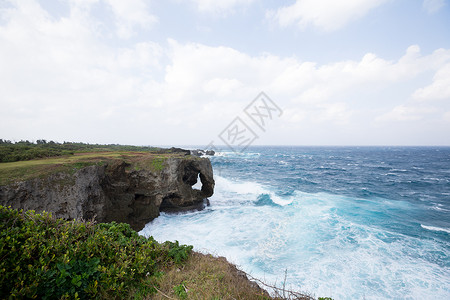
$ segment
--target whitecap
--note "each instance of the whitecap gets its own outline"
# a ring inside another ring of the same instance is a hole
[[[433,206],[432,205],[431,209],[439,211],[450,211],[449,209],[442,208],[443,205],[441,204],[437,204]]]
[[[421,227],[428,230],[433,231],[442,231],[448,233],[450,233],[450,228],[443,228],[431,226],[428,226],[421,224]]]
[[[230,152],[220,152],[218,151],[214,153],[213,157],[224,157],[228,156]]]

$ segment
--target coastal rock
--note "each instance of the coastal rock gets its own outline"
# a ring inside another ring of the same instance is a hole
[[[192,155],[200,157],[207,155],[208,156],[213,156],[215,155],[215,151],[211,150],[206,150],[196,149],[194,150],[190,150],[190,155]]]
[[[156,153],[161,154],[171,154],[176,153],[186,155],[191,155],[190,150],[188,150],[180,148],[174,147],[172,147],[167,149],[163,148],[159,149]]]
[[[89,220],[94,218],[98,222],[124,222],[130,224],[133,229],[140,230],[149,222],[158,216],[161,210],[178,211],[202,208],[208,197],[212,196],[214,189],[214,183],[212,167],[209,159],[189,156],[165,158],[160,168],[138,168],[122,160],[113,160],[101,165],[93,165],[80,169],[72,174],[66,172],[54,173],[43,178],[39,178],[18,182],[4,186],[0,186],[0,204],[19,209],[52,212],[54,216],[69,219],[82,219]],[[199,179],[202,184],[200,189],[193,188]]]

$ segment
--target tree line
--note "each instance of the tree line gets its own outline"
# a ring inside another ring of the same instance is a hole
[[[26,140],[21,140],[17,142],[13,142],[5,139],[0,139],[0,162],[11,162],[59,156],[68,155],[72,155],[77,152],[112,151],[154,151],[158,148],[146,146],[136,146],[112,144],[106,145],[75,142],[65,142],[61,143],[50,140],[40,139],[35,142],[33,142]]]

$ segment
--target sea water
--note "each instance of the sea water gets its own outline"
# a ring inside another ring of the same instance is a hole
[[[161,241],[170,240],[193,245],[195,250],[225,257],[253,276],[271,284],[282,285],[286,274],[285,287],[337,299],[450,299],[450,148],[442,147],[253,147],[242,153],[223,151],[210,158],[214,169],[216,185],[210,204],[205,210],[180,214],[163,214],[145,227],[140,233]]]

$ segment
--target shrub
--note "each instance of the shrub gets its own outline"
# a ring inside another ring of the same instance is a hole
[[[186,290],[183,283],[180,284],[173,287],[173,288],[175,295],[176,295],[181,299],[186,299],[188,295],[187,294]]]
[[[160,276],[162,268],[183,262],[192,250],[192,246],[186,246],[168,242],[160,244],[153,239],[140,236],[126,224],[113,222],[96,224],[91,222],[67,221],[52,218],[51,214],[47,213],[38,214],[33,211],[20,211],[0,206],[0,273],[0,298],[74,298],[78,299],[99,298],[122,298],[129,295],[132,291],[136,293],[151,293],[156,291],[150,284],[154,278]]]

